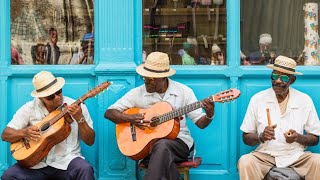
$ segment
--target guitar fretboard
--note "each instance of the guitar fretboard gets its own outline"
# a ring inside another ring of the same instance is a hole
[[[111,83],[109,82],[104,82],[90,91],[89,92],[78,99],[73,103],[71,104],[76,104],[78,105],[82,103],[87,99],[99,93],[103,90],[107,88]],[[67,114],[67,110],[66,108],[63,110],[57,115],[51,119],[47,122],[43,124],[40,128],[40,130],[44,130],[48,128],[59,120]]]
[[[153,127],[154,127],[158,125],[163,123],[180,116],[188,113],[195,110],[203,107],[202,102],[203,101],[197,101],[197,102],[181,107],[175,110],[161,115],[157,117],[157,120],[149,124]],[[210,98],[212,98],[211,96]]]
[[[67,109],[65,109],[62,111],[57,115],[48,121],[47,123],[43,124],[40,130],[42,130],[43,128],[43,130],[47,129],[47,128],[55,123],[67,114]],[[82,102],[83,102],[82,98],[85,96],[83,96],[77,100],[73,103],[71,104],[78,104],[78,105]]]

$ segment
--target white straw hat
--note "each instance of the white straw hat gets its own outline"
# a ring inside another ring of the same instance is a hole
[[[283,56],[278,56],[275,60],[274,64],[271,64],[267,65],[267,67],[287,74],[291,74],[302,75],[302,73],[298,72],[295,71],[296,67],[296,63],[293,59]]]
[[[169,66],[169,58],[167,54],[166,53],[158,52],[151,52],[147,57],[146,62],[140,65],[136,68],[136,72],[142,76],[145,77],[150,77],[157,78],[168,77],[174,75],[176,71]]]
[[[64,86],[65,82],[64,78],[60,77],[55,78],[51,72],[45,71],[41,71],[34,76],[32,82],[35,89],[31,94],[32,97],[45,97],[53,94],[59,90]]]

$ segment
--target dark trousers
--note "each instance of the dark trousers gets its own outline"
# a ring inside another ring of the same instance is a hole
[[[4,172],[1,178],[3,180],[94,180],[94,173],[93,169],[89,163],[85,160],[79,157],[77,157],[71,161],[67,168],[67,170],[62,170],[54,168],[49,166],[39,169],[33,169],[25,168],[21,166],[17,163]]]
[[[189,148],[182,140],[178,139],[171,140],[167,139],[160,139],[155,143],[151,152],[149,156],[142,161],[142,163],[147,164],[147,168],[146,173],[143,180],[178,180],[180,175],[176,163],[184,161],[188,159],[189,153]]]

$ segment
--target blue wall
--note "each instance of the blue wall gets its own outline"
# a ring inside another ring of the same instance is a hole
[[[27,101],[31,100],[30,93],[33,88],[31,82],[32,76],[41,70],[47,70],[66,79],[66,85],[64,89],[64,94],[76,99],[92,88],[104,81],[113,81],[113,83],[105,93],[86,101],[93,119],[96,133],[96,140],[94,145],[90,147],[82,144],[83,152],[86,158],[93,165],[97,179],[136,179],[136,177],[141,176],[140,171],[136,170],[136,163],[122,155],[118,149],[115,137],[115,125],[102,117],[107,107],[113,103],[130,89],[142,83],[142,81],[135,71],[136,66],[141,62],[142,42],[142,0],[120,0],[115,1],[107,0],[95,0],[95,65],[41,66],[24,65],[14,66],[9,65],[10,61],[10,0],[0,0],[0,116],[0,131],[2,131],[16,110]],[[239,127],[243,118],[249,101],[252,95],[261,90],[270,87],[269,77],[271,70],[264,67],[251,66],[241,67],[239,63],[240,39],[240,0],[227,0],[227,66],[172,66],[178,73],[172,78],[189,86],[195,91],[199,100],[222,90],[235,87],[241,90],[241,97],[232,103],[222,104],[216,104],[216,115],[214,120],[207,129],[201,130],[189,122],[191,132],[197,142],[197,155],[203,157],[203,163],[199,168],[191,170],[191,179],[238,179],[236,163],[241,155],[254,149],[243,144]],[[312,97],[319,113],[320,107],[319,83],[320,67],[298,67],[298,70],[304,73],[293,86],[307,93]],[[9,144],[5,142],[0,142],[0,174],[15,162],[9,152]],[[319,152],[319,146],[310,149]]]

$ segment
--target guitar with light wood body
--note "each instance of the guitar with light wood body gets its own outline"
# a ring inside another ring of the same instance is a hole
[[[143,130],[130,123],[122,123],[116,124],[116,133],[117,143],[120,150],[122,154],[129,157],[134,160],[139,160],[144,158],[148,155],[151,150],[154,143],[159,139],[165,138],[170,139],[174,139],[178,136],[180,129],[180,123],[177,117],[179,117],[190,112],[203,107],[202,101],[198,101],[189,105],[173,110],[170,104],[166,102],[160,102],[155,104],[147,109],[131,108],[123,112],[129,114],[144,114],[145,120],[151,120],[149,127]],[[224,102],[236,99],[240,96],[240,91],[236,89],[228,89],[230,90],[223,91],[213,96],[208,97],[215,102]]]
[[[69,135],[71,131],[70,125],[73,121],[68,113],[66,107],[63,111],[57,110],[50,113],[40,122],[34,125],[38,127],[41,135],[39,139],[36,141],[30,139],[24,138],[19,141],[15,142],[10,145],[10,151],[12,155],[18,162],[22,166],[27,167],[31,167],[36,165],[48,154],[52,147],[66,139]],[[104,82],[84,95],[72,104],[81,104],[87,99],[94,96],[102,91],[107,88],[110,84],[110,82]]]

